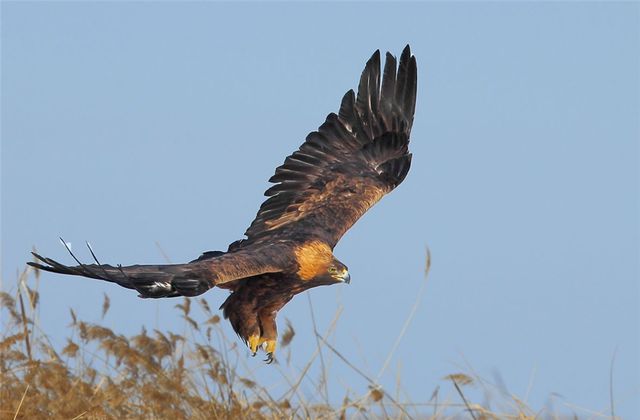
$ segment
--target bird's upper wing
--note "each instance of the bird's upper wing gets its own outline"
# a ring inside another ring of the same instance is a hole
[[[408,46],[403,50],[398,69],[394,57],[388,52],[381,82],[380,71],[380,54],[377,50],[367,63],[360,79],[357,96],[352,89],[344,95],[338,115],[331,113],[317,131],[310,133],[298,151],[287,157],[269,181],[275,184],[264,193],[269,198],[262,204],[255,219],[246,232],[247,243],[267,241],[281,235],[321,239],[333,247],[345,232],[374,204],[403,181],[410,167],[411,157],[408,146],[415,108],[417,83],[416,61]]]

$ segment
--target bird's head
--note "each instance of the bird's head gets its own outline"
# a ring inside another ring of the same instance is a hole
[[[309,283],[309,287],[313,287],[321,285],[328,285],[338,283],[350,283],[350,276],[346,265],[333,256],[331,248],[327,245],[318,241],[313,241],[304,244],[298,247],[294,250],[298,267],[297,275],[299,279]]]
[[[329,265],[325,274],[336,283],[345,283],[349,284],[351,278],[346,265],[341,262],[334,257],[332,262]]]
[[[337,259],[334,256],[322,269],[318,271],[314,277],[308,281],[307,287],[312,287],[344,283],[349,284],[351,279],[346,265],[341,262]]]

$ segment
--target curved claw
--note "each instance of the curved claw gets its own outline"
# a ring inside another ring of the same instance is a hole
[[[267,363],[265,364],[270,364],[275,360],[274,355],[272,352],[270,352],[266,354],[267,358],[263,361]]]

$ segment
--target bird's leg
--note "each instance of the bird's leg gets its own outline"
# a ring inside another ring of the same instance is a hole
[[[266,354],[265,362],[270,365],[274,360],[274,355],[277,344],[277,328],[275,319],[277,311],[265,310],[259,312],[258,316],[260,321],[261,331],[260,345]]]
[[[259,334],[251,334],[247,340],[247,344],[252,354],[252,356],[255,356],[258,350],[258,349],[262,343],[261,338]]]
[[[266,359],[264,360],[267,364],[271,364],[274,360],[274,355],[276,347],[277,342],[274,338],[273,340],[265,340],[262,346],[266,353]]]

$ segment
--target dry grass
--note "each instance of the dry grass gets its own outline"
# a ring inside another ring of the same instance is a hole
[[[227,338],[219,324],[221,318],[211,310],[204,298],[178,301],[176,316],[185,319],[185,332],[180,334],[169,331],[142,331],[137,335],[127,337],[105,326],[84,322],[71,309],[69,334],[64,347],[55,349],[37,321],[38,291],[28,287],[29,273],[26,269],[18,280],[18,288],[11,294],[0,291],[0,306],[3,322],[0,338],[0,419],[81,418],[111,419],[132,418],[175,419],[243,419],[317,418],[334,419],[371,418],[409,418],[538,419],[544,412],[535,412],[514,396],[502,396],[503,401],[492,404],[498,411],[473,403],[465,393],[465,388],[490,386],[475,374],[455,373],[443,379],[442,388],[449,386],[450,395],[443,397],[439,386],[433,393],[429,402],[409,403],[399,400],[398,392],[391,394],[344,356],[327,339],[340,316],[338,312],[328,331],[322,333],[313,325],[318,340],[315,354],[294,379],[274,364],[273,369],[290,385],[283,397],[276,398],[253,377],[240,377],[236,361],[246,354],[233,345],[237,337]],[[310,378],[309,368],[318,362],[323,366],[327,357],[334,357],[363,378],[365,391],[360,396],[349,390],[341,404],[330,404],[326,390],[329,379],[323,368],[319,378]],[[286,348],[295,338],[293,326],[289,322],[281,336],[281,347]],[[298,392],[304,380],[317,389],[317,400]],[[110,310],[109,298],[105,295],[102,316]],[[544,413],[543,418],[552,417],[554,413]],[[195,315],[194,304],[200,308]]]

